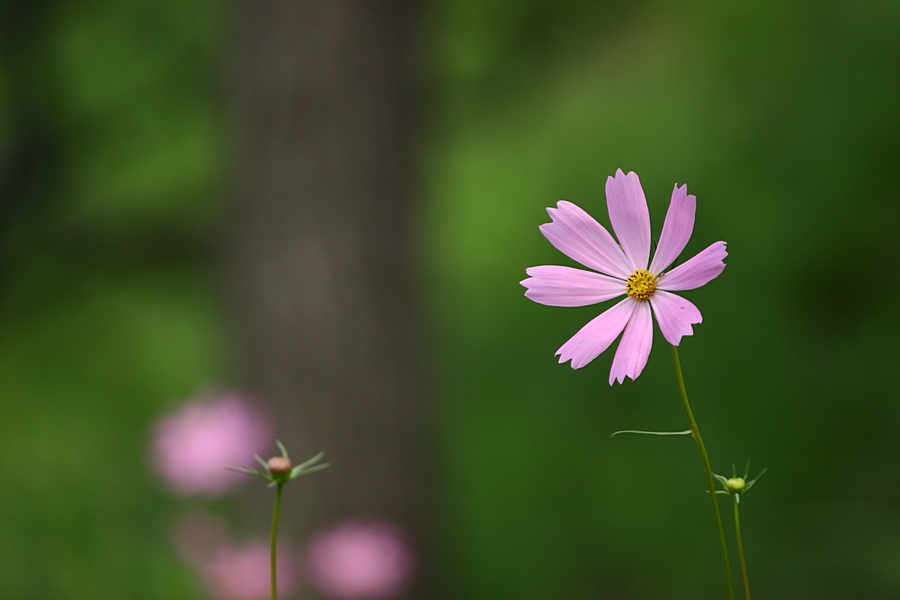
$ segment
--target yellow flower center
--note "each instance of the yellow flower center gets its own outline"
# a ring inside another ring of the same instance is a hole
[[[645,301],[649,299],[656,290],[656,286],[657,278],[649,272],[643,269],[639,269],[630,275],[626,281],[626,289],[627,295],[637,301]]]

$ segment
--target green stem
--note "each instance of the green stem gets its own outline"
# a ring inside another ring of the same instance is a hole
[[[739,495],[734,495],[734,514],[736,537],[743,580],[746,600],[751,600],[751,595],[750,591],[748,574],[746,565],[741,533],[739,511]]]
[[[277,535],[280,512],[280,508],[283,484],[278,482],[273,514],[271,540],[271,556],[270,560],[271,592],[272,600],[277,600],[277,584],[276,567],[277,545]]]
[[[709,458],[689,403],[677,347],[673,345],[672,347],[677,379],[684,407],[690,426],[691,432],[699,450],[706,474],[708,489],[721,549],[724,573],[726,582],[727,600],[734,600],[733,588],[731,572],[726,541],[717,499],[715,483]]]

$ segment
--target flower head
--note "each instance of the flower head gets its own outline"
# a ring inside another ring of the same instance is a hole
[[[562,266],[540,266],[527,269],[528,278],[521,282],[527,289],[525,296],[541,304],[566,307],[585,306],[624,296],[622,300],[589,322],[557,351],[560,363],[571,360],[572,368],[582,368],[604,351],[623,333],[612,364],[609,381],[624,382],[625,376],[636,379],[646,364],[652,345],[654,315],[664,338],[673,345],[678,346],[682,337],[693,333],[692,325],[702,321],[700,311],[690,302],[671,292],[695,289],[717,277],[725,269],[726,243],[720,240],[670,271],[666,271],[685,247],[692,233],[696,206],[696,197],[687,193],[687,186],[675,187],[657,248],[651,262],[650,257],[651,237],[649,211],[637,174],[631,172],[625,175],[620,168],[606,183],[607,204],[611,223],[620,243],[600,224],[578,206],[566,201],[559,201],[556,208],[548,208],[552,222],[540,226],[541,233],[559,250],[591,271]]]
[[[344,600],[375,600],[393,597],[403,590],[414,568],[414,561],[412,553],[404,539],[392,524],[381,522],[367,523],[348,521],[315,535],[310,544],[307,561],[311,583],[326,597]]]
[[[740,496],[750,490],[756,482],[768,469],[764,469],[754,478],[749,480],[749,474],[750,462],[748,461],[743,476],[738,476],[734,464],[732,477],[728,478],[718,474],[713,473],[713,475],[723,486],[723,490],[717,490],[716,494],[730,495],[734,497],[736,502],[740,503]]]
[[[242,479],[225,470],[226,465],[238,463],[261,449],[270,438],[269,423],[253,406],[240,395],[232,393],[210,400],[192,401],[176,412],[164,416],[156,423],[152,451],[152,460],[157,470],[174,493],[187,495],[192,494],[219,495]]]
[[[271,457],[268,461],[261,458],[258,454],[254,455],[255,460],[262,466],[263,472],[247,467],[240,467],[226,466],[226,470],[258,477],[269,482],[269,487],[274,487],[295,479],[301,476],[328,468],[330,464],[318,462],[324,457],[324,451],[297,466],[293,465],[286,448],[280,440],[276,440],[276,444],[281,452],[280,456]]]

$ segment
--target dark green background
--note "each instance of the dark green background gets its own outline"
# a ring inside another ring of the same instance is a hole
[[[722,238],[730,245],[724,275],[688,296],[705,318],[680,353],[694,408],[718,472],[749,460],[768,471],[742,505],[745,542],[755,592],[759,598],[895,598],[900,596],[900,397],[894,384],[898,363],[897,180],[900,155],[900,3],[869,0],[846,2],[625,3],[534,0],[445,0],[424,6],[419,35],[425,105],[419,138],[421,270],[438,377],[442,574],[447,598],[572,599],[721,598],[722,577],[699,460],[689,438],[608,437],[616,429],[684,429],[671,358],[661,336],[639,381],[609,388],[610,351],[579,372],[556,364],[553,352],[600,309],[553,309],[526,301],[519,283],[527,266],[570,263],[537,232],[548,206],[565,197],[608,224],[602,185],[617,168],[639,172],[658,236],[673,185],[686,183],[698,200],[697,224],[685,257]],[[212,0],[5,2],[0,16],[0,598],[196,598],[198,584],[172,554],[167,527],[184,505],[169,497],[146,467],[150,422],[209,382],[229,381],[231,353],[216,280],[227,194],[228,151],[223,78],[229,27],[228,4]]]

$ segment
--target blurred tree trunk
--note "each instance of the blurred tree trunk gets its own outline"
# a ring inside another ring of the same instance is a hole
[[[258,392],[275,407],[278,434],[298,460],[324,450],[332,468],[290,486],[285,495],[286,533],[299,545],[313,529],[343,518],[387,518],[401,525],[421,549],[425,495],[425,417],[415,345],[416,312],[412,298],[410,107],[410,12],[407,3],[395,0],[246,0],[238,3],[235,82],[237,139],[236,207],[229,246],[234,251],[229,265],[239,362],[248,389]]]

